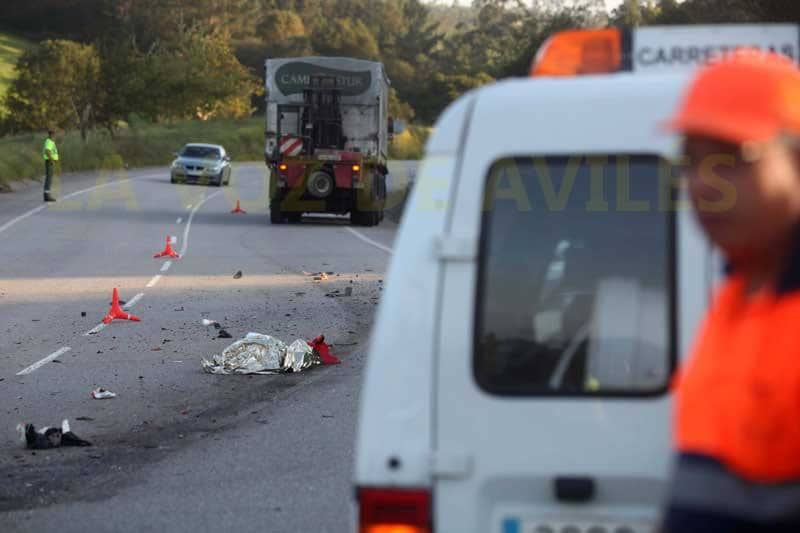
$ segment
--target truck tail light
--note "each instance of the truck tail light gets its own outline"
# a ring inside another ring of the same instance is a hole
[[[431,520],[431,493],[427,490],[414,490],[371,488],[358,489],[360,533],[432,533]]]
[[[355,173],[357,173],[361,171],[361,167],[359,164],[356,164],[352,165],[352,171]]]
[[[284,172],[286,172],[288,169],[288,165],[285,163],[280,163],[278,167],[279,171]]]

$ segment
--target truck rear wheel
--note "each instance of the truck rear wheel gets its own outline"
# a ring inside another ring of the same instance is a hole
[[[270,203],[270,222],[273,224],[282,224],[286,221],[284,215],[281,210],[280,205],[280,200],[272,200]]]
[[[351,212],[351,222],[353,225],[366,226],[375,226],[379,224],[382,215],[382,211],[360,211],[354,208]]]

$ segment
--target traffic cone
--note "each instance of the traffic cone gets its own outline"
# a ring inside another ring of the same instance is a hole
[[[241,208],[240,205],[240,200],[237,199],[237,203],[235,209],[231,211],[231,213],[236,214],[246,214],[246,211]]]
[[[110,324],[114,319],[123,320],[128,320],[138,322],[141,320],[137,317],[124,311],[120,306],[118,289],[114,287],[112,295],[112,301],[111,308],[106,316],[101,320],[105,324]]]
[[[167,235],[166,240],[166,245],[165,249],[161,252],[152,256],[155,258],[169,257],[172,258],[178,258],[181,256],[176,252],[174,251],[171,245],[171,237]]]

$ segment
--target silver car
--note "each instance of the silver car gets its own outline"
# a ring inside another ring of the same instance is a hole
[[[230,184],[231,167],[230,163],[231,159],[222,146],[209,144],[192,143],[186,145],[178,152],[174,154],[176,158],[171,164],[171,183],[179,183],[192,182],[217,186]]]

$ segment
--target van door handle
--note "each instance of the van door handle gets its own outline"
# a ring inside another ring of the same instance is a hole
[[[554,490],[556,499],[563,502],[570,503],[584,503],[590,501],[595,497],[596,489],[595,482],[593,478],[586,476],[559,476],[554,479]]]

